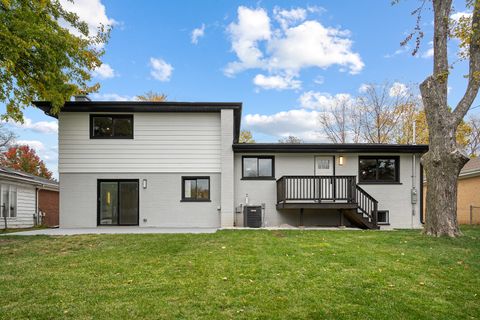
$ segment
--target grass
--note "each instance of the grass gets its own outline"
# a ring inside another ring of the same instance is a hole
[[[417,231],[222,231],[215,234],[185,235],[160,234],[152,235],[88,235],[60,237],[4,235],[0,237],[0,319],[229,319],[480,319],[480,228],[470,227],[463,229],[465,236],[458,239],[435,239],[420,235]]]

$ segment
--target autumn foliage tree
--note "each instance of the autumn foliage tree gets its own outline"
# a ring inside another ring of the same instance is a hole
[[[36,153],[36,151],[27,145],[20,145],[11,147],[1,155],[0,162],[1,165],[12,169],[21,171],[41,177],[48,179],[52,179],[52,172],[48,170],[45,164]]]

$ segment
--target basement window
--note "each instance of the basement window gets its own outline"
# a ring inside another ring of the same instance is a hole
[[[90,115],[90,139],[133,139],[133,115],[120,114],[122,115]]]
[[[388,225],[389,223],[389,211],[387,210],[379,210],[377,213],[377,223],[381,225]]]

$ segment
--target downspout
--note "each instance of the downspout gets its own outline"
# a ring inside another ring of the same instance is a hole
[[[416,154],[412,154],[412,179],[411,200],[412,207],[411,222],[411,227],[413,230],[414,226],[414,217],[416,214],[417,193],[416,184]],[[413,125],[413,145],[416,145],[416,123],[414,120]]]
[[[34,225],[36,226],[38,223],[39,216],[38,203],[38,196],[39,188],[37,187],[35,187],[35,212]]]

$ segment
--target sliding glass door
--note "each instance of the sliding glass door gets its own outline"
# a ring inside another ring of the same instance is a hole
[[[139,225],[139,184],[138,180],[98,180],[98,225]]]

